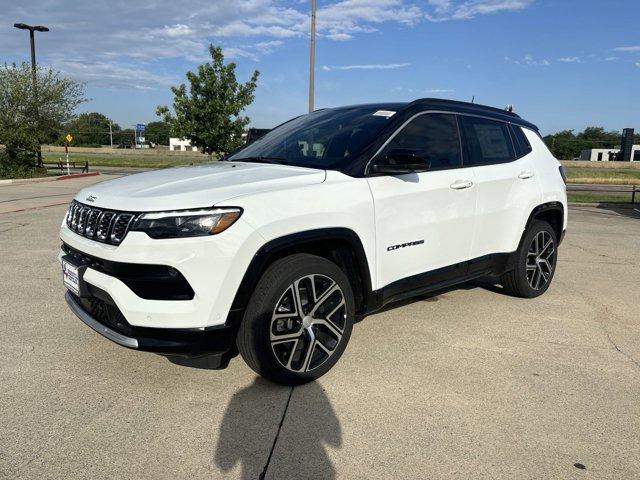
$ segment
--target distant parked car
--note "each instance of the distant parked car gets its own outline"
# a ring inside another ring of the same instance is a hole
[[[131,144],[128,142],[122,142],[115,148],[122,149],[128,149],[132,148]]]

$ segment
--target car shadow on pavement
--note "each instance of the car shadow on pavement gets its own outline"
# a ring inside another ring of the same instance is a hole
[[[606,215],[610,215],[627,217],[629,218],[640,219],[640,203],[636,203],[635,205],[629,205],[621,208],[620,206],[614,206],[606,204],[601,204],[596,207],[602,213]]]
[[[293,388],[278,386],[257,376],[252,384],[236,392],[230,400],[219,428],[219,435],[214,458],[215,464],[224,472],[228,472],[240,464],[242,479],[285,478],[314,478],[333,479],[337,475],[326,450],[326,445],[338,449],[342,444],[342,435],[340,423],[321,385],[316,382]],[[283,390],[290,392],[283,402]]]

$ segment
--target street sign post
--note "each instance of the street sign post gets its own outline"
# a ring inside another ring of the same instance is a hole
[[[67,175],[70,175],[69,154],[68,149],[69,144],[72,142],[73,138],[72,134],[67,134],[65,137],[66,142],[65,143],[66,164],[67,168]]]

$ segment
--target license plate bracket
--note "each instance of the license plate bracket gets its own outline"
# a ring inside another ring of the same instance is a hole
[[[84,265],[79,265],[70,258],[70,256],[66,255],[61,260],[63,283],[66,288],[80,298],[90,296],[85,282],[82,280],[87,267]]]

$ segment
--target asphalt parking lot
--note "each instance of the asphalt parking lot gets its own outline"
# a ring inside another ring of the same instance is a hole
[[[382,479],[465,478],[640,478],[640,216],[632,210],[573,208],[554,283],[547,294],[533,301],[507,297],[486,280],[389,308],[357,323],[346,353],[336,367],[318,382],[291,389],[263,382],[237,357],[226,370],[216,371],[177,365],[160,356],[123,349],[86,328],[66,307],[57,256],[58,228],[66,207],[44,205],[67,202],[75,190],[97,178],[0,187],[0,339],[0,477],[45,479],[158,478]]]

